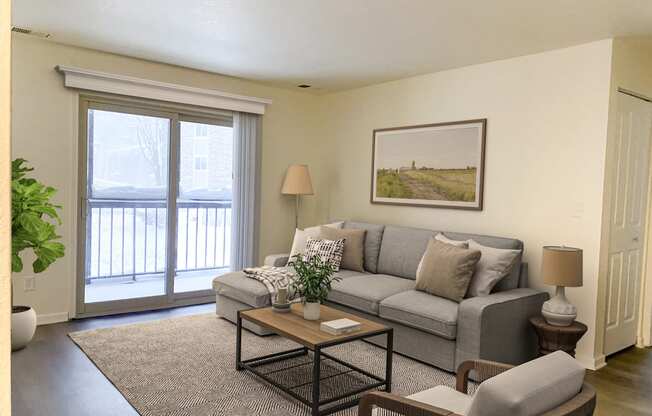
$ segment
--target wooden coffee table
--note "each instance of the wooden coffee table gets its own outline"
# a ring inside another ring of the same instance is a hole
[[[322,305],[320,321],[310,321],[303,319],[303,309],[301,304],[293,304],[290,313],[279,313],[272,311],[271,307],[239,311],[237,317],[236,358],[236,367],[238,371],[247,370],[310,407],[312,416],[324,415],[357,405],[361,393],[383,387],[386,392],[391,390],[393,340],[393,329],[384,325]],[[379,335],[386,335],[387,339],[385,374],[384,379],[322,351],[326,348]],[[241,356],[242,340],[242,319],[253,322],[303,346],[303,347],[243,360]],[[320,392],[321,384],[327,381],[334,383],[337,377],[346,377],[350,379],[351,375],[366,380],[365,383],[331,397],[322,398]],[[336,336],[320,330],[320,322],[348,318],[361,323],[361,329],[348,334]],[[279,372],[301,369],[305,366],[312,366],[312,373],[307,382],[298,379],[296,385],[287,385],[281,382],[289,377],[277,377]],[[329,361],[336,364],[323,378],[320,374],[323,364]],[[271,371],[261,370],[264,366],[289,363],[287,368],[275,368]],[[299,392],[305,391],[309,386],[311,390],[309,398]],[[335,366],[344,370],[339,373],[331,373]]]

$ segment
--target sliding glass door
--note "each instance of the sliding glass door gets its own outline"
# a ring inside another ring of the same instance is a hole
[[[202,302],[212,299],[211,284],[213,277],[229,270],[231,234],[231,209],[233,134],[231,119],[227,114],[194,114],[168,108],[103,99],[82,99],[80,115],[81,126],[80,145],[80,219],[78,277],[78,314],[104,314]]]
[[[180,141],[179,182],[177,204],[177,253],[174,293],[183,293],[210,290],[214,276],[229,270],[231,231],[232,170],[233,150],[233,130],[231,126],[209,124],[198,119],[186,119],[182,118],[180,122]]]

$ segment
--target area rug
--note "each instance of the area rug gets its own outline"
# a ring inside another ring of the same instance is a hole
[[[70,337],[142,416],[216,416],[220,415],[249,416],[265,415],[280,416],[309,414],[306,406],[249,373],[235,371],[235,325],[212,314],[202,314],[72,333]],[[438,385],[454,386],[455,380],[453,375],[394,353],[393,362],[393,393],[406,395]],[[359,341],[327,349],[331,354],[375,374],[384,375],[385,350],[367,343]],[[298,347],[296,343],[277,336],[261,337],[243,330],[242,347],[243,359]],[[293,381],[310,380],[311,365],[293,366],[292,372],[280,371],[283,377],[291,377]],[[333,385],[322,387],[322,395],[337,395],[338,390],[357,381],[351,379],[344,382],[340,380]],[[338,371],[336,362],[323,363],[322,375]],[[356,408],[337,412],[336,415],[356,415]]]

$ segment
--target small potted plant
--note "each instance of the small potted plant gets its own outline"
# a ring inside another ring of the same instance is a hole
[[[319,320],[320,316],[320,304],[325,301],[331,289],[332,282],[340,280],[340,277],[334,276],[335,268],[328,262],[322,260],[320,256],[313,256],[304,260],[303,255],[295,255],[289,265],[295,269],[297,275],[291,286],[294,293],[302,298],[304,319],[309,320]]]
[[[34,252],[36,259],[32,264],[33,271],[40,274],[59,258],[64,257],[65,246],[57,240],[61,238],[56,232],[56,227],[54,223],[60,225],[61,221],[57,211],[62,208],[49,202],[51,198],[56,192],[55,188],[43,185],[35,179],[27,177],[27,173],[34,169],[23,165],[26,161],[22,159],[12,161],[12,272],[17,273],[23,271],[23,264],[20,254],[23,250],[30,249]],[[32,340],[36,327],[36,314],[30,306],[13,305],[13,287],[12,290],[12,315],[11,328],[12,350],[23,348]]]

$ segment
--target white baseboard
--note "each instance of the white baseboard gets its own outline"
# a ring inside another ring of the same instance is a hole
[[[54,323],[65,322],[69,320],[69,316],[68,312],[58,312],[60,313],[44,314],[37,314],[37,326],[42,325],[52,324]]]
[[[602,355],[598,357],[579,356],[579,354],[576,358],[586,369],[593,370],[598,370],[606,366],[606,356]]]

